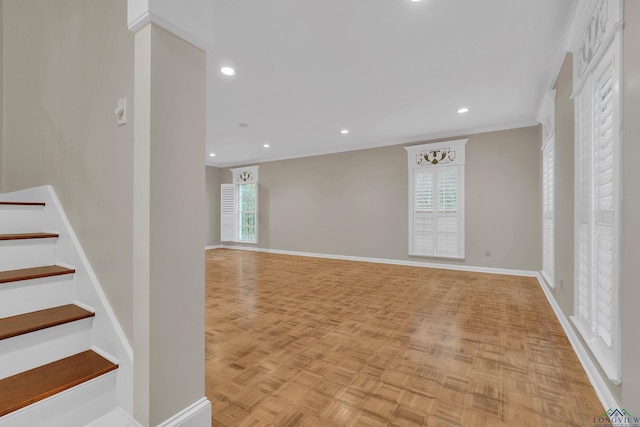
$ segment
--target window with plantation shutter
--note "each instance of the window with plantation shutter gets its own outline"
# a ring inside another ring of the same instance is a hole
[[[574,93],[575,117],[575,277],[574,313],[572,320],[604,371],[613,383],[620,384],[620,359],[619,270],[619,212],[620,138],[621,120],[620,83],[621,44],[619,31],[614,30],[609,37],[608,47],[604,42],[591,61],[582,66],[582,75],[577,75],[577,89]],[[615,10],[616,4],[601,0],[594,12],[601,16]],[[595,28],[605,33],[594,40],[606,40],[606,24]]]
[[[554,188],[555,184],[555,90],[549,90],[544,96],[540,111],[538,115],[538,120],[542,125],[543,134],[542,147],[542,247],[542,269],[541,273],[545,281],[549,287],[555,288],[555,205],[554,198],[555,192]]]
[[[221,241],[230,241],[248,243],[257,243],[258,219],[258,166],[252,166],[250,167],[231,169],[233,176],[234,184],[221,184]]]
[[[467,139],[447,142],[405,147],[408,153],[409,183],[409,255],[451,258],[464,258],[464,149]]]

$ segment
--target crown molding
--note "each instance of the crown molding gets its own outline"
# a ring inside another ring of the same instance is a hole
[[[151,23],[159,26],[195,46],[204,51],[210,50],[211,46],[210,44],[192,33],[178,26],[158,15],[148,10],[129,22],[128,29],[135,34]]]
[[[579,0],[573,12],[569,29],[565,42],[565,51],[574,52],[577,43],[596,4],[600,0]]]

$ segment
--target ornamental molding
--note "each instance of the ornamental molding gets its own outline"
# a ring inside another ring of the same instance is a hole
[[[408,168],[411,169],[426,167],[457,165],[465,165],[465,145],[468,141],[468,139],[458,140],[426,144],[404,147],[408,154]]]
[[[258,170],[259,166],[248,166],[250,167],[235,168],[231,170],[233,178],[233,183],[236,184],[258,183]]]
[[[579,40],[578,50],[575,57],[576,72],[579,79],[583,76],[589,64],[602,44],[603,38],[607,28],[608,13],[607,7],[607,0],[600,0],[596,5],[590,16]]]
[[[576,32],[577,36],[572,49],[573,55],[574,85],[574,93],[578,92],[582,87],[587,77],[593,68],[599,61],[602,55],[618,33],[622,28],[622,0],[597,0],[592,2],[591,11],[582,21]]]
[[[450,147],[439,149],[433,149],[421,151],[416,157],[416,164],[421,166],[432,165],[445,164],[450,163],[454,161],[456,156],[456,151],[452,151]]]

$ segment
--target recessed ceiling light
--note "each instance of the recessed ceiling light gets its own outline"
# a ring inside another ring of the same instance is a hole
[[[349,132],[349,130],[347,129],[343,129],[339,132],[342,134],[348,134]]]
[[[266,143],[264,144],[263,145],[264,148],[269,148],[270,146],[270,144]]]
[[[214,157],[217,155],[214,153],[210,153],[209,155],[210,157]]]
[[[462,107],[457,110],[457,113],[462,114],[467,113],[469,110],[470,109],[466,107]]]
[[[221,73],[227,76],[233,76],[236,74],[236,70],[234,68],[227,66],[225,66],[220,69],[220,71]]]

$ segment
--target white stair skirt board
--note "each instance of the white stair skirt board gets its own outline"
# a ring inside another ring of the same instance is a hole
[[[117,408],[105,415],[89,423],[84,427],[143,427],[129,416],[129,415]]]
[[[54,265],[57,260],[57,238],[48,238],[44,239],[5,240],[0,240],[0,271],[21,269],[26,268],[50,265]]]
[[[4,205],[0,205],[0,234],[8,234],[34,232],[41,232],[45,231],[44,227],[43,206],[26,206]],[[0,201],[6,201],[3,197]]]
[[[63,305],[71,303],[74,299],[74,275],[63,275],[31,280],[6,283],[0,285],[0,318],[8,317],[20,314]]]
[[[171,418],[158,425],[157,427],[207,427],[211,426],[211,405],[209,400],[205,397],[202,398]]]
[[[612,408],[620,408],[622,407],[615,399],[606,385],[607,379],[601,375],[596,366],[590,357],[589,352],[577,335],[570,322],[563,312],[544,281],[540,273],[537,277],[540,285],[564,331],[586,374],[598,397],[605,410]]]
[[[91,331],[93,318],[87,318],[7,339],[0,341],[0,379],[47,364],[54,361],[82,352],[91,348]]]
[[[11,413],[0,418],[0,427],[81,427],[114,410],[116,406],[116,370],[86,382],[63,392],[50,397],[34,404]]]

